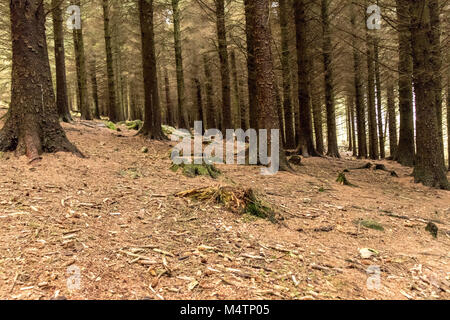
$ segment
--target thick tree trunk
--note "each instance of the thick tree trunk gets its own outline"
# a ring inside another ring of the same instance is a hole
[[[354,77],[355,99],[356,118],[357,134],[358,154],[358,158],[367,158],[368,153],[367,150],[366,119],[366,114],[363,99],[363,86],[361,78],[362,71],[361,68],[361,56],[358,47],[358,36],[355,34],[353,34],[352,41],[353,47]],[[354,30],[357,28],[355,8],[353,3],[351,14],[351,24]]]
[[[246,24],[245,28],[246,32],[247,56],[248,80],[248,88],[249,110],[249,118],[250,128],[257,130],[257,120],[256,115],[257,110],[256,93],[256,74],[255,67],[254,46],[253,31],[252,29],[254,24],[252,20],[253,19],[252,12],[253,0],[244,0],[245,6],[245,14]]]
[[[184,76],[183,63],[181,41],[181,26],[179,4],[180,0],[172,0],[173,21],[174,35],[175,60],[176,66],[177,90],[178,98],[177,123],[179,128],[188,128],[188,123],[187,116],[185,108],[185,87]]]
[[[389,83],[387,87],[387,100],[388,116],[389,132],[390,154],[391,158],[395,158],[397,151],[398,147],[397,136],[397,118],[396,113],[394,87],[393,83]]]
[[[272,129],[280,129],[276,106],[275,75],[273,69],[273,58],[270,44],[272,39],[270,27],[269,14],[269,0],[254,0],[246,13],[251,15],[250,21],[252,21],[251,33],[254,46],[254,57],[256,76],[256,94],[258,121],[258,128],[264,129],[268,130],[267,138],[268,141],[267,150],[271,150],[272,143],[278,143],[279,147],[279,170],[291,170],[287,161],[280,134],[279,141],[272,141],[270,133]],[[273,160],[277,155],[271,155]]]
[[[144,124],[139,133],[152,139],[161,140],[165,138],[161,126],[161,113],[159,103],[159,98],[157,74],[156,64],[155,43],[153,24],[153,0],[139,0],[139,10],[141,31],[142,53],[142,60],[144,84],[144,97],[145,101]]]
[[[227,42],[226,32],[225,17],[225,0],[215,0],[216,22],[217,33],[218,41],[218,50],[220,61],[220,68],[222,87],[222,130],[226,129],[233,128],[231,106],[231,96],[230,75],[228,59]]]
[[[77,79],[78,87],[78,96],[80,105],[81,119],[84,120],[91,120],[92,118],[89,106],[88,93],[87,83],[86,60],[85,55],[82,25],[79,29],[73,28],[74,47],[76,62]],[[71,3],[80,7],[81,7],[79,0],[73,0]]]
[[[103,3],[104,27],[106,58],[107,73],[108,83],[108,113],[110,121],[117,122],[118,118],[118,110],[116,100],[115,85],[115,81],[113,63],[112,47],[111,40],[110,19],[109,0],[103,0],[102,5]]]
[[[67,151],[82,156],[75,146],[69,142],[58,120],[58,113],[55,100],[49,63],[45,30],[45,14],[42,0],[16,0],[10,2],[10,6],[12,49],[12,68],[11,105],[6,122],[0,133],[0,151],[15,151],[20,155],[26,154],[31,160],[39,159],[39,154],[43,152],[50,152]]]
[[[299,138],[299,151],[302,156],[319,156],[314,146],[312,125],[311,104],[311,96],[309,84],[310,75],[309,58],[309,54],[307,48],[307,39],[306,34],[307,30],[306,5],[304,0],[300,0],[298,1],[294,1],[294,6],[296,29],[297,62],[298,64],[298,89],[299,111],[298,113],[299,119],[296,119],[296,132],[298,132]]]
[[[294,123],[294,106],[292,102],[291,91],[291,70],[290,65],[289,36],[289,16],[290,8],[288,0],[279,0],[279,8],[281,35],[281,61],[283,80],[283,105],[284,115],[285,131],[286,149],[293,149],[296,147]]]
[[[380,153],[380,158],[383,159],[385,158],[385,142],[383,132],[382,105],[382,101],[381,78],[380,70],[379,55],[379,50],[378,39],[374,37],[374,47],[375,69],[375,80],[376,92],[377,110],[378,130],[378,134]]]
[[[446,175],[445,165],[443,161],[443,152],[442,145],[440,141],[438,121],[436,114],[438,106],[436,96],[437,92],[436,88],[438,75],[434,73],[436,60],[433,53],[437,50],[433,37],[430,5],[433,0],[418,0],[411,3],[410,11],[411,13],[411,24],[410,28],[411,32],[413,60],[413,71],[416,102],[416,124],[418,133],[416,137],[417,145],[417,152],[414,173],[415,182],[420,182],[427,186],[445,189],[449,189],[449,184]]]
[[[53,25],[55,59],[56,79],[56,99],[58,114],[60,119],[65,122],[69,122],[72,121],[71,115],[69,111],[67,89],[64,42],[63,20],[60,0],[52,0],[52,5],[53,9],[52,13]]]
[[[321,0],[321,12],[323,36],[323,56],[325,75],[325,98],[327,118],[327,140],[328,144],[327,153],[328,156],[340,158],[337,141],[335,104],[334,89],[334,76],[332,66],[332,51],[331,34],[329,22],[329,0]]]
[[[315,135],[315,142],[316,150],[318,154],[323,155],[325,150],[324,147],[323,132],[322,105],[320,91],[316,88],[315,90],[311,85],[312,91],[312,96],[311,100],[312,102],[314,131]]]
[[[398,67],[399,75],[399,102],[400,122],[399,143],[395,160],[405,166],[413,166],[415,154],[414,133],[413,101],[412,86],[412,57],[410,40],[411,36],[409,28],[410,22],[410,14],[409,12],[410,0],[397,0],[397,11],[399,42],[399,63]]]
[[[202,87],[199,79],[195,77],[193,80],[195,88],[195,103],[197,110],[197,116],[195,120],[198,121],[204,121],[203,102],[203,100]],[[206,127],[202,126],[203,133],[205,132],[205,128]]]

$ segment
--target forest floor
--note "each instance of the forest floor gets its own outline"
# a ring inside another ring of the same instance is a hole
[[[201,176],[192,179],[172,170],[168,154],[175,142],[148,141],[134,135],[136,131],[118,132],[95,126],[95,122],[63,124],[69,138],[88,158],[83,159],[64,153],[45,155],[41,161],[30,165],[25,157],[17,158],[12,154],[0,154],[0,299],[51,299],[57,297],[71,299],[450,299],[450,193],[414,184],[411,175],[412,170],[390,161],[377,161],[398,174],[398,179],[386,172],[370,169],[352,170],[345,175],[354,186],[342,185],[335,181],[341,170],[363,166],[366,162],[344,154],[342,159],[316,158],[303,159],[303,166],[295,166],[295,173],[281,172],[272,176],[260,175],[260,168],[255,166],[219,165],[222,175],[217,179]],[[174,196],[178,192],[194,188],[220,185],[252,188],[272,206],[283,220],[277,223],[244,214],[233,213],[216,204],[196,202]],[[424,229],[430,219],[440,228],[436,239]],[[378,222],[385,230],[376,230],[362,226],[359,219]],[[70,270],[80,271],[79,287],[68,287],[67,283],[76,276]],[[140,151],[147,146],[148,154]]]

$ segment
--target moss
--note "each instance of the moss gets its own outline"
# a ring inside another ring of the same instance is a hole
[[[355,224],[360,225],[361,225],[367,228],[376,230],[380,231],[384,231],[384,227],[379,223],[375,221],[371,220],[370,220],[359,219],[355,221]]]
[[[275,213],[272,209],[256,196],[252,189],[250,189],[245,192],[245,199],[246,205],[243,212],[252,215],[259,218],[267,219],[273,223],[276,223]]]
[[[204,176],[209,176],[215,179],[221,174],[220,170],[218,169],[213,165],[205,164],[206,163],[200,164],[185,164],[181,163],[183,164],[177,165],[175,164],[171,166],[170,170],[174,172],[176,172],[181,168],[183,174],[189,177]]]
[[[162,125],[162,130],[165,135],[169,135],[173,133],[175,130],[175,128],[165,125]]]
[[[137,130],[137,131],[141,129],[143,125],[143,122],[140,120],[135,120],[133,121],[126,121],[125,124],[126,125],[128,130]]]
[[[110,130],[117,131],[117,127],[116,126],[113,122],[109,121],[105,122],[106,127],[110,129]]]
[[[336,181],[341,184],[349,186],[353,186],[347,179],[344,172],[340,172]]]

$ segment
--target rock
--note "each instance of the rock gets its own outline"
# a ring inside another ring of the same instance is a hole
[[[296,155],[294,155],[290,157],[288,161],[290,161],[288,162],[294,165],[300,166],[302,165],[301,160],[302,160],[300,156]]]
[[[148,153],[149,149],[147,147],[143,147],[141,150],[141,153]]]
[[[428,222],[427,227],[426,225],[425,230],[429,232],[434,238],[437,238],[438,231],[438,227],[432,222]]]
[[[376,250],[369,248],[363,248],[359,250],[359,251],[361,258],[366,259],[368,259],[379,254],[378,253]]]

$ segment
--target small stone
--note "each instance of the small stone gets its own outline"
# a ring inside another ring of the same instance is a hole
[[[143,147],[141,150],[141,153],[148,153],[149,149],[147,147]]]

